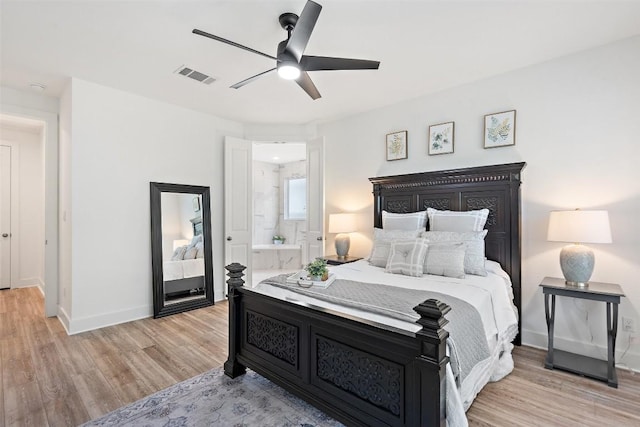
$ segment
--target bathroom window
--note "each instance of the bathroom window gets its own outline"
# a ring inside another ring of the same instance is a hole
[[[306,220],[306,178],[292,178],[286,180],[285,191],[285,201],[284,218],[287,220]]]

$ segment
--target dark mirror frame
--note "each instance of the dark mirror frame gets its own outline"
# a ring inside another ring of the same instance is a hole
[[[150,182],[151,238],[152,264],[153,290],[154,318],[157,318],[204,307],[214,305],[212,239],[210,203],[210,187]],[[202,196],[202,215],[204,250],[205,290],[205,296],[201,299],[197,299],[165,305],[164,294],[163,262],[162,247],[162,225],[161,196],[162,192],[171,193],[181,193],[198,195]]]

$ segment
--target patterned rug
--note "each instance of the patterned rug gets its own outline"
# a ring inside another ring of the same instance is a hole
[[[84,426],[172,426],[211,426],[318,427],[323,426],[337,427],[342,425],[324,413],[252,371],[232,380],[224,374],[220,367],[180,383],[82,425]]]

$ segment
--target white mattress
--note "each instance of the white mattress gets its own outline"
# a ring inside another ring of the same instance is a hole
[[[385,273],[382,268],[372,266],[366,261],[362,260],[357,262],[330,267],[331,272],[339,279],[382,284],[411,289],[421,289],[448,294],[472,304],[480,313],[492,357],[487,363],[474,369],[462,385],[460,391],[456,387],[449,364],[447,371],[448,384],[447,389],[447,409],[449,425],[461,426],[467,425],[464,413],[482,387],[490,380],[494,381],[503,377],[512,370],[512,362],[510,354],[512,347],[511,343],[517,331],[518,315],[514,305],[510,278],[495,261],[487,261],[486,266],[488,273],[486,277],[467,275],[465,279],[460,279],[429,275],[419,278],[395,274]],[[386,317],[381,315],[320,300],[263,283],[256,286],[254,291],[294,302],[298,301],[312,305],[326,308],[414,332],[420,329],[420,325]]]
[[[204,276],[204,258],[197,258],[188,260],[166,261],[163,264],[163,277],[164,281],[178,280],[180,279]]]

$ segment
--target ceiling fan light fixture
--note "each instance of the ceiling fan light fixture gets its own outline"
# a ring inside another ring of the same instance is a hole
[[[301,73],[300,69],[297,64],[289,63],[280,64],[277,68],[277,71],[280,77],[287,80],[294,80],[299,77]]]

